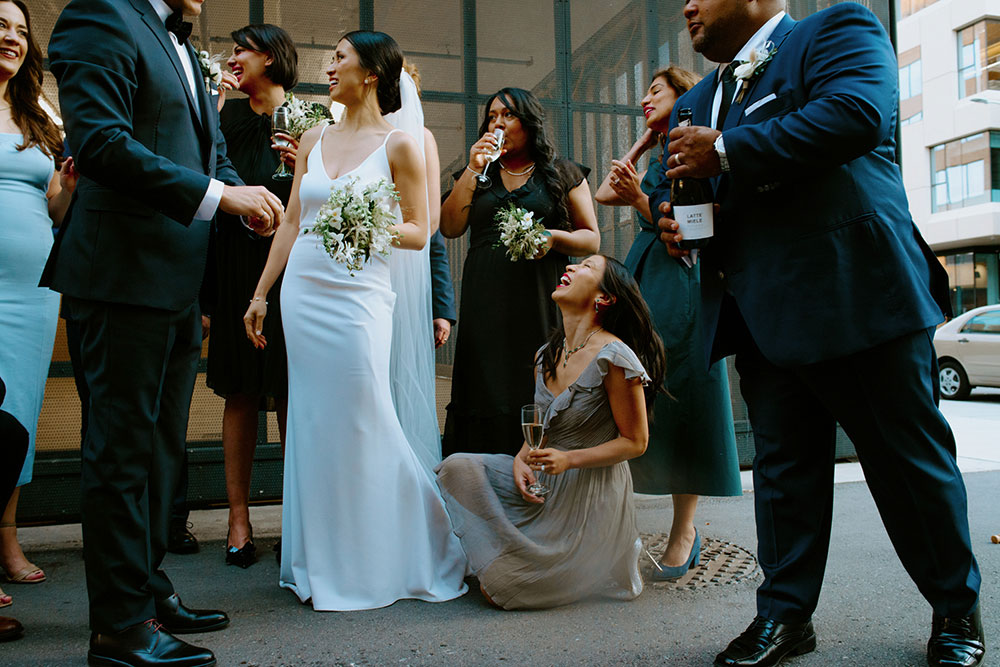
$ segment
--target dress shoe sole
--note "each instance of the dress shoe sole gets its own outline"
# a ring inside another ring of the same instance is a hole
[[[4,642],[11,641],[21,638],[23,635],[23,628],[16,631],[8,632],[0,634],[0,643]]]
[[[230,623],[230,619],[227,619],[211,624],[189,628],[178,628],[165,624],[163,627],[170,633],[174,635],[194,634],[210,632],[220,630],[226,628]]]
[[[88,652],[88,664],[92,667],[133,667],[132,663],[127,662],[104,656],[98,656]],[[217,660],[213,658],[210,661],[198,663],[185,664],[185,667],[213,667],[217,664]]]
[[[801,655],[814,651],[817,645],[817,639],[815,633],[793,646],[773,663],[757,663],[760,664],[767,664],[778,665],[787,657]],[[712,664],[716,667],[733,667],[732,665],[722,661],[717,660]]]

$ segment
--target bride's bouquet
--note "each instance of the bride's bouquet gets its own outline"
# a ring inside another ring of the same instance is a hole
[[[522,259],[532,259],[538,256],[544,249],[548,238],[552,234],[540,223],[541,218],[537,221],[533,219],[533,212],[517,207],[511,202],[505,207],[498,210],[495,217],[500,233],[500,245],[506,247],[508,256],[513,262]]]
[[[334,260],[346,265],[352,277],[373,254],[388,256],[398,234],[392,227],[397,222],[391,206],[401,198],[393,183],[384,178],[360,188],[359,179],[354,177],[345,184],[331,189],[330,197],[320,208],[314,223],[309,227],[303,229],[302,233],[312,232],[319,237],[325,250]]]
[[[324,121],[333,118],[328,108],[318,103],[305,101],[296,97],[291,93],[286,93],[284,106],[288,109],[289,126],[288,132],[297,142],[306,131]]]

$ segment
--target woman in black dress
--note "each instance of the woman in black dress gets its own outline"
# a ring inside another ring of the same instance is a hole
[[[600,237],[585,167],[556,157],[544,129],[544,110],[531,92],[515,88],[503,88],[488,100],[479,133],[482,137],[471,147],[469,165],[454,175],[455,185],[441,206],[441,234],[452,239],[470,230],[470,246],[463,270],[459,321],[451,397],[442,446],[444,457],[456,452],[503,453],[514,455],[521,449],[520,407],[533,401],[534,385],[532,359],[558,321],[554,304],[549,297],[564,271],[570,256],[585,256],[599,251]],[[495,220],[496,212],[510,202],[531,212],[551,233],[545,252],[533,260],[511,261],[506,255]],[[505,129],[502,156],[490,164],[485,157],[494,152],[496,141],[492,131],[498,127]],[[491,184],[477,187],[477,177],[485,168]]]
[[[287,368],[279,305],[280,280],[269,295],[269,316],[263,327],[269,345],[257,350],[246,336],[242,320],[268,255],[272,240],[249,233],[238,218],[219,211],[215,227],[204,303],[211,315],[207,379],[208,386],[225,399],[222,433],[229,515],[229,529],[225,562],[247,568],[256,560],[248,504],[253,458],[257,438],[259,410],[276,410],[283,445],[287,402]],[[293,41],[283,29],[272,25],[250,25],[231,33],[235,42],[221,88],[237,89],[249,97],[227,100],[220,113],[222,131],[227,143],[228,154],[242,179],[249,185],[263,185],[280,197],[287,207],[292,180],[278,181],[271,179],[281,159],[294,168],[297,143],[281,148],[272,143],[271,116],[274,108],[285,103],[285,93],[297,84],[297,56]]]

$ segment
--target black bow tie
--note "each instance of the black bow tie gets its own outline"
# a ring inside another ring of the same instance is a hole
[[[171,14],[167,19],[165,24],[168,31],[174,33],[180,45],[184,45],[191,34],[193,26],[191,22],[184,21],[182,13],[178,11]]]

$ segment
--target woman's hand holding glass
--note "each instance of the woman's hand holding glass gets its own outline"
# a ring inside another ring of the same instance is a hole
[[[520,455],[514,456],[513,469],[514,479],[518,490],[525,501],[535,504],[540,504],[544,503],[544,498],[532,494],[528,489],[532,485],[537,484],[537,479],[534,473],[525,460]]]
[[[561,450],[550,448],[542,448],[535,450],[529,451],[527,455],[527,463],[532,470],[544,471],[546,474],[557,475],[562,473],[571,468],[568,453]]]
[[[469,168],[478,174],[482,174],[484,170],[492,160],[490,158],[496,151],[499,146],[499,139],[491,132],[483,135],[470,149]],[[502,155],[507,151],[504,149],[499,153]]]
[[[275,132],[273,136],[274,142],[271,144],[271,148],[279,152],[280,159],[289,167],[294,169],[299,145],[299,142],[290,135],[283,132]]]
[[[253,344],[255,348],[261,349],[265,348],[267,343],[266,338],[262,333],[263,323],[267,313],[267,302],[264,298],[256,296],[250,300],[250,304],[243,319],[247,336]]]

